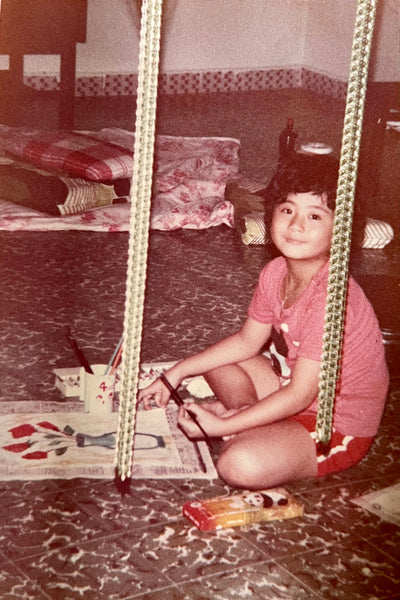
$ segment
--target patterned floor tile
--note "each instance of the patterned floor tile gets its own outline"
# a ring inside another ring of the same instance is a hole
[[[233,572],[219,574],[182,585],[183,590],[188,592],[193,600],[234,600],[239,599],[288,600],[321,600],[321,596],[311,590],[307,585],[303,584],[280,566],[273,562],[269,562],[247,567],[241,567]]]
[[[150,527],[145,530],[132,530],[124,536],[123,543],[134,549],[142,556],[153,562],[154,566],[166,576],[176,583],[212,575],[218,573],[231,571],[243,566],[265,560],[266,556],[262,550],[242,538],[239,532],[233,529],[220,530],[213,532],[201,532],[182,517],[180,520],[163,525]]]
[[[154,562],[143,557],[133,548],[129,548],[126,544],[122,544],[119,537],[108,537],[88,542],[84,532],[79,540],[78,538],[73,545],[32,557],[27,561],[16,561],[16,565],[24,570],[32,581],[36,582],[50,598],[60,600],[76,600],[84,598],[88,600],[125,600],[141,593],[147,593],[155,589],[170,587],[173,583],[155,568]]]
[[[370,513],[365,509],[354,504],[351,500],[356,497],[384,487],[379,481],[364,481],[351,484],[346,484],[334,489],[320,490],[316,492],[300,495],[304,502],[306,514],[312,515],[313,519],[319,523],[326,532],[326,545],[330,542],[345,544],[350,547],[355,540],[367,539],[371,534],[399,538],[400,531],[397,526]]]
[[[162,480],[131,480],[129,492],[121,494],[113,482],[104,481],[101,485],[72,488],[68,488],[68,495],[91,517],[102,523],[107,521],[115,532],[127,529],[134,529],[175,520],[181,516],[181,506],[185,499],[170,483]]]
[[[192,600],[192,596],[187,595],[184,590],[177,586],[171,586],[167,588],[162,588],[157,590],[153,590],[149,593],[141,594],[138,596],[133,596],[132,599],[137,598],[137,600]]]
[[[280,564],[291,573],[294,577],[314,590],[325,600],[359,600],[384,598],[399,589],[400,579],[398,565],[382,552],[363,540],[353,542],[351,547],[338,544],[328,548],[288,557],[280,560]]]
[[[5,564],[0,562],[0,596],[2,600],[49,600],[49,596],[45,595],[43,591],[19,569],[14,565],[8,562]]]
[[[7,482],[3,483],[1,497],[2,509],[0,539],[3,551],[12,560],[24,557],[33,556],[69,545],[79,539],[91,540],[114,532],[114,526],[111,520],[100,520],[92,517],[75,502],[71,497],[52,486],[35,485],[36,482],[18,482],[19,486],[10,486]]]

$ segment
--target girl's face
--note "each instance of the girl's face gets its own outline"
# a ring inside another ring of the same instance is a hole
[[[271,227],[271,234],[273,242],[286,258],[295,259],[307,259],[316,260],[329,258],[334,216],[334,211],[328,207],[325,194],[321,196],[308,192],[306,193],[288,194],[287,199],[282,203],[277,205],[274,210]]]

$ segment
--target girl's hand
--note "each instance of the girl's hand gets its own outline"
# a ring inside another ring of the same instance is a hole
[[[154,405],[160,408],[166,408],[170,398],[170,393],[167,387],[159,377],[155,381],[145,388],[139,391],[138,396],[138,402],[143,402],[143,405],[146,410],[152,409]],[[172,386],[176,389],[180,385],[180,380],[178,375],[171,370],[165,372],[165,375]]]
[[[154,405],[160,408],[166,408],[170,397],[170,393],[162,381],[158,378],[151,384],[147,387],[139,391],[138,396],[138,402],[143,402],[143,405],[146,410],[152,409]]]
[[[203,407],[195,403],[188,403],[184,406],[180,407],[178,413],[178,424],[190,439],[204,439],[204,435],[192,417],[190,413],[194,414],[196,419],[209,437],[221,437],[225,435],[224,430],[224,418],[216,415],[214,411]]]

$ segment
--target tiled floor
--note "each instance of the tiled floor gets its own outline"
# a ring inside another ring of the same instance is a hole
[[[127,600],[135,597],[144,600],[227,600],[234,598],[301,600],[394,600],[400,596],[400,528],[351,503],[352,498],[399,482],[399,381],[393,378],[386,410],[377,438],[363,462],[341,474],[286,486],[304,505],[304,518],[208,533],[200,532],[181,515],[182,504],[189,499],[210,497],[233,491],[220,481],[180,480],[133,480],[128,492],[122,495],[112,480],[65,480],[1,482],[0,597],[4,600],[24,599],[45,600]],[[78,232],[14,234],[0,231],[1,251],[0,323],[2,328],[0,403],[48,400],[65,402],[55,389],[51,369],[67,365],[72,357],[64,342],[63,324],[70,323],[78,331],[93,362],[106,362],[121,333],[124,305],[127,235]],[[258,273],[270,254],[268,248],[244,246],[236,232],[224,226],[203,231],[151,232],[142,361],[174,360],[204,347],[240,326]],[[245,173],[255,178],[271,173],[276,159],[276,138],[288,114],[295,117],[301,137],[321,140],[339,147],[341,103],[293,91],[196,97],[165,98],[159,103],[159,132],[180,135],[215,135],[239,137],[242,141],[242,168]],[[135,103],[120,99],[77,102],[77,126],[83,129],[104,126],[130,127]],[[363,251],[355,262],[356,273],[398,275],[398,241],[383,251]],[[394,172],[389,169],[382,179],[393,194],[386,195],[386,203],[373,205],[374,216],[394,219],[398,209]],[[397,142],[388,137],[388,147]]]

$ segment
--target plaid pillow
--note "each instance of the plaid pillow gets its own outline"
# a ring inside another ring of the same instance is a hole
[[[41,168],[93,181],[109,181],[122,178],[128,178],[132,177],[133,157],[133,148],[132,152],[115,144],[104,142],[89,135],[74,132],[58,131],[41,131],[11,128],[1,125],[0,130],[3,148],[12,155],[24,160]]]

